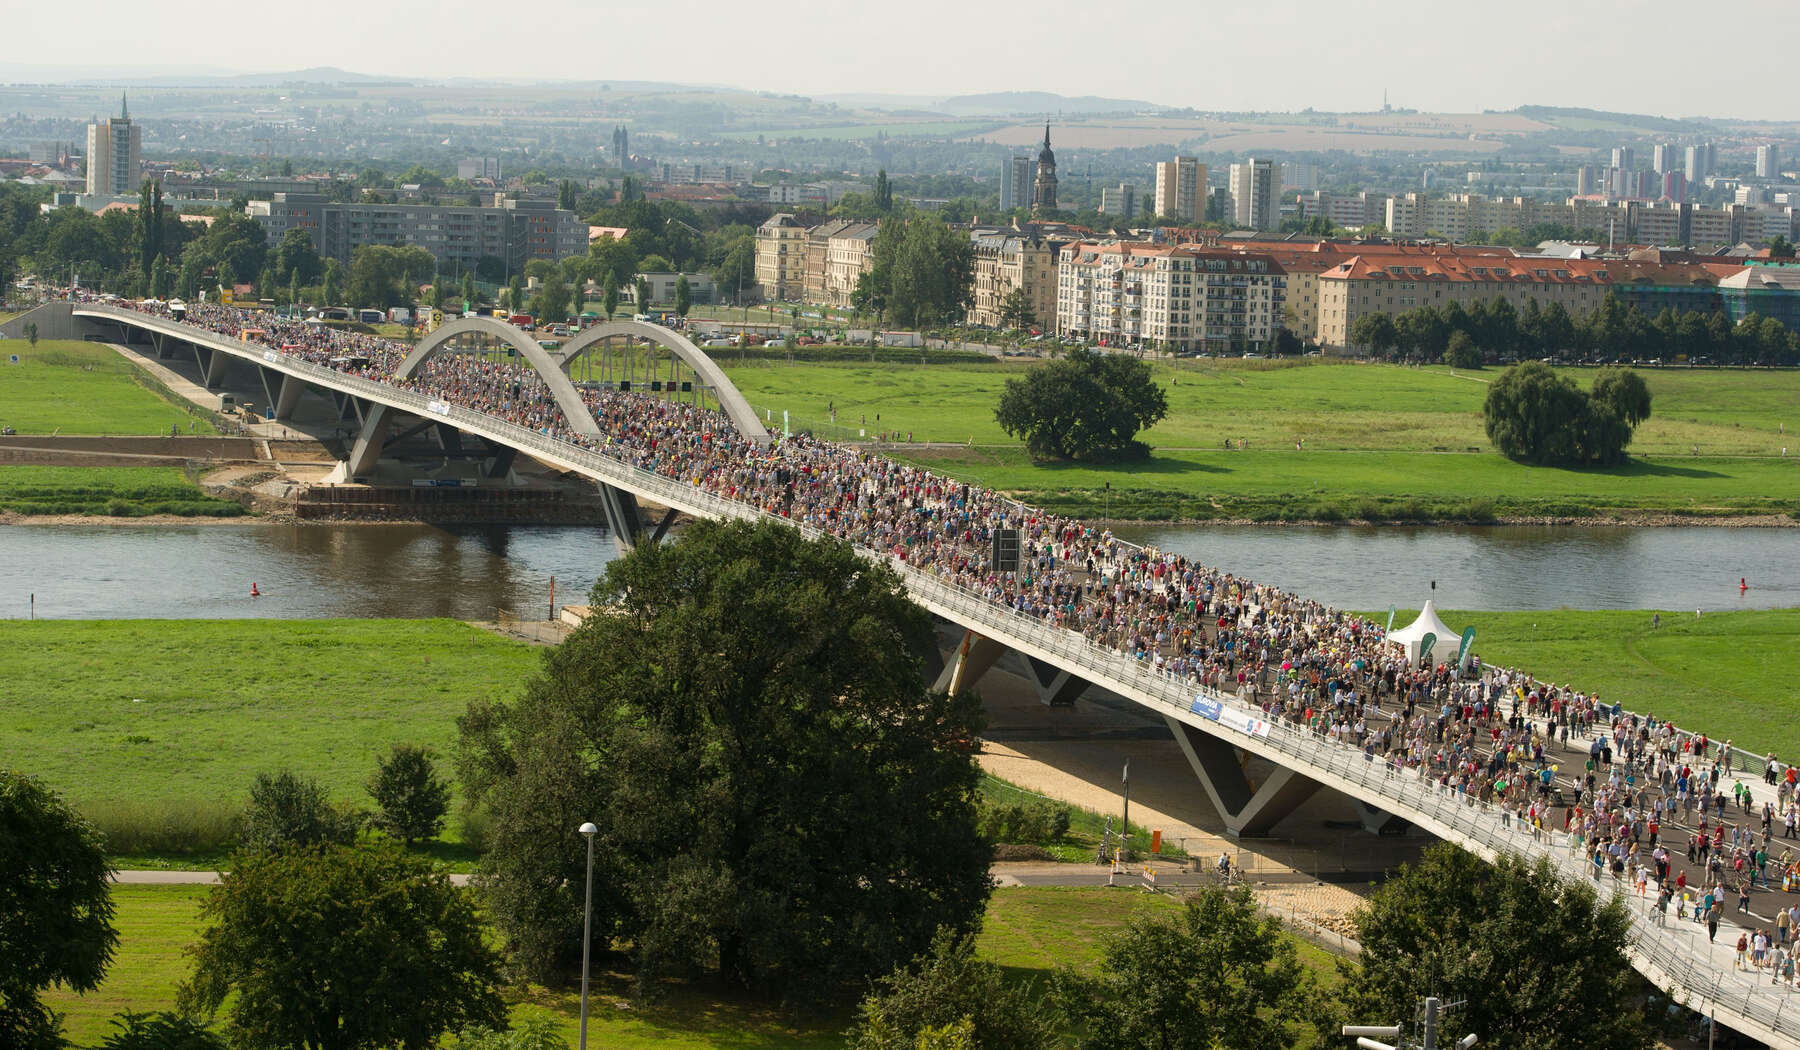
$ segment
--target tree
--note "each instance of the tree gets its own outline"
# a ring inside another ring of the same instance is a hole
[[[576,183],[570,180],[561,180],[558,187],[558,208],[571,211],[576,211],[579,188]]]
[[[1083,1050],[1218,1050],[1284,1048],[1296,1045],[1312,995],[1311,983],[1291,941],[1282,935],[1280,919],[1260,916],[1248,888],[1228,892],[1210,887],[1189,898],[1180,914],[1167,918],[1133,917],[1122,930],[1106,937],[1097,975],[1086,979],[1066,970],[1058,974],[1055,998],[1083,1032],[1076,1045]]]
[[[252,784],[245,814],[243,839],[244,849],[254,851],[276,851],[313,846],[323,843],[348,843],[354,839],[359,821],[355,815],[340,809],[331,802],[324,787],[315,780],[285,770],[277,774],[259,773]]]
[[[182,1010],[212,1015],[231,997],[230,1022],[238,1039],[251,1046],[304,1046],[310,1050],[345,1050],[394,1046],[423,1050],[446,1032],[474,1025],[497,1026],[505,1016],[499,993],[500,959],[484,942],[482,925],[472,899],[425,859],[410,856],[391,844],[359,847],[327,846],[276,854],[240,853],[200,910],[209,925],[193,950],[194,973],[178,990]]]
[[[982,1050],[1038,1050],[1054,1046],[1056,1032],[1030,988],[1009,981],[998,964],[975,958],[975,939],[942,930],[934,938],[930,950],[878,981],[858,1006],[856,1023],[849,1034],[848,1050],[915,1050],[925,1032],[963,1023],[968,1027],[968,1046]]]
[[[872,245],[872,273],[877,297],[886,303],[885,314],[895,324],[913,329],[962,320],[973,296],[973,248],[966,233],[953,230],[940,220],[930,216],[916,215],[903,219],[885,219]]]
[[[735,239],[726,250],[719,265],[713,272],[716,287],[723,291],[730,290],[735,298],[741,298],[742,289],[755,286],[755,245],[753,236],[744,235]]]
[[[1768,243],[1769,254],[1772,259],[1793,259],[1796,254],[1795,246],[1784,236],[1778,235]]]
[[[602,285],[602,308],[607,320],[611,321],[616,313],[619,302],[619,282],[617,276],[609,269],[604,277]]]
[[[608,565],[591,598],[613,614],[592,618],[546,657],[543,670],[515,703],[476,703],[460,722],[459,771],[471,798],[492,811],[496,833],[480,872],[492,918],[525,972],[546,979],[580,957],[584,857],[576,827],[595,821],[594,933],[597,943],[627,941],[641,983],[672,974],[711,974],[736,985],[814,999],[837,995],[925,950],[939,926],[968,931],[986,904],[990,850],[977,829],[970,741],[982,722],[977,698],[928,692],[920,675],[931,627],[890,567],[866,562],[841,541],[808,539],[784,524],[701,521],[672,544],[644,545]]]
[[[1035,319],[1030,299],[1023,288],[1015,288],[1006,295],[1002,303],[1000,318],[1003,327],[1014,328],[1024,328],[1034,324]]]
[[[650,282],[640,273],[634,282],[634,302],[638,312],[642,313],[648,311],[651,299]]]
[[[523,294],[521,277],[517,274],[513,274],[507,283],[506,294],[506,304],[509,312],[516,313],[521,312],[525,305]]]
[[[24,327],[25,333],[29,347],[35,348],[39,339],[39,331],[36,322],[28,322]]]
[[[1497,449],[1506,457],[1539,465],[1574,462],[1577,457],[1578,446],[1575,430],[1583,421],[1587,400],[1571,381],[1540,362],[1525,362],[1509,368],[1490,384],[1483,407],[1486,432]]]
[[[885,169],[879,169],[873,196],[873,206],[881,214],[890,214],[893,209],[893,196],[892,187]]]
[[[356,305],[386,309],[393,306],[411,303],[416,293],[410,274],[427,272],[436,265],[429,252],[418,246],[364,245],[353,251],[347,290],[350,300]]]
[[[1470,370],[1482,368],[1482,352],[1467,331],[1457,331],[1451,335],[1443,357],[1443,363],[1451,367]]]
[[[559,272],[553,270],[541,282],[538,290],[532,299],[530,312],[542,322],[557,322],[567,319],[569,310],[570,293]]]
[[[278,273],[288,275],[291,280],[297,278],[299,284],[309,285],[318,280],[323,271],[323,263],[314,246],[311,234],[306,229],[295,227],[285,232],[275,252],[275,268]]]
[[[1353,345],[1366,347],[1374,356],[1387,356],[1400,342],[1401,337],[1392,316],[1381,312],[1362,315],[1350,324],[1349,339]]]
[[[1598,370],[1592,388],[1592,398],[1608,405],[1622,418],[1634,427],[1651,416],[1652,396],[1643,378],[1633,369],[1608,367]]]
[[[692,298],[691,287],[686,276],[682,275],[677,277],[674,292],[674,301],[675,311],[679,317],[686,318],[692,306]]]
[[[1579,881],[1563,881],[1544,858],[1531,862],[1506,854],[1490,864],[1448,843],[1429,846],[1419,861],[1390,876],[1354,916],[1363,948],[1359,965],[1340,963],[1345,979],[1343,997],[1349,1016],[1377,1023],[1411,1017],[1419,1001],[1429,995],[1448,1001],[1466,1000],[1457,1027],[1478,1033],[1484,1044],[1529,1050],[1577,1046],[1599,1050],[1647,1050],[1652,1044],[1640,998],[1645,984],[1632,970],[1626,956],[1630,917],[1617,898],[1597,907],[1594,889]]]
[[[476,290],[472,274],[465,272],[462,278],[460,292],[464,310],[471,308],[476,300]]]
[[[39,780],[0,768],[0,894],[0,1046],[29,1048],[61,1046],[57,1020],[38,998],[43,990],[59,984],[81,993],[96,987],[113,957],[118,943],[110,885],[113,872],[100,834]]]
[[[322,297],[326,305],[337,306],[343,303],[342,265],[335,259],[326,260],[323,273]]]
[[[1023,438],[1033,459],[1140,459],[1148,457],[1149,448],[1134,438],[1138,432],[1160,420],[1167,412],[1167,398],[1161,387],[1154,383],[1147,362],[1120,355],[1101,355],[1085,347],[1072,349],[1068,356],[1033,366],[1023,377],[1008,379],[995,412],[996,419],[1008,434]]]
[[[396,743],[388,756],[378,759],[377,769],[366,789],[378,807],[373,822],[375,826],[409,847],[416,841],[434,839],[441,830],[450,801],[450,786],[436,772],[433,753],[429,748]]]

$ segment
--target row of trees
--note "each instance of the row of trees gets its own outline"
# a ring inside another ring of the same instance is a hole
[[[1454,301],[1442,307],[1425,306],[1395,314],[1371,313],[1351,324],[1348,341],[1378,356],[1435,361],[1443,359],[1458,332],[1488,360],[1569,354],[1604,362],[1653,359],[1673,360],[1679,353],[1720,363],[1757,364],[1800,364],[1800,337],[1776,319],[1753,314],[1734,325],[1723,311],[1680,311],[1667,307],[1651,318],[1609,293],[1599,307],[1576,320],[1559,301],[1542,307],[1532,298],[1521,311],[1504,299],[1476,302],[1466,307]]]

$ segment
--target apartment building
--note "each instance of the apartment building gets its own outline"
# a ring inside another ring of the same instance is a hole
[[[1233,208],[1233,220],[1239,228],[1258,230],[1271,228],[1279,224],[1278,189],[1274,162],[1266,159],[1249,158],[1245,163],[1231,165],[1229,173],[1230,190]]]
[[[86,135],[86,194],[92,196],[111,197],[139,193],[142,168],[141,149],[142,128],[130,120],[125,98],[122,94],[120,116],[88,125]]]
[[[1282,322],[1286,283],[1283,268],[1268,255],[1186,245],[1116,242],[1077,242],[1064,246],[1059,254],[1057,285],[1057,331],[1111,345],[1141,344],[1168,350],[1265,348]]]
[[[823,281],[823,296],[819,301],[833,306],[846,307],[852,305],[852,298],[862,275],[873,268],[872,245],[878,229],[877,224],[862,222],[849,224],[827,237]]]
[[[832,237],[855,224],[851,220],[836,219],[809,229],[806,234],[802,288],[803,301],[811,303],[826,303],[826,267],[829,245]]]
[[[1172,161],[1160,162],[1155,165],[1154,209],[1156,215],[1190,223],[1201,221],[1205,216],[1207,177],[1207,166],[1198,162],[1197,158],[1177,155]]]
[[[1136,215],[1136,188],[1126,183],[1121,183],[1115,186],[1102,188],[1098,210],[1101,214],[1114,215],[1129,219]]]
[[[971,242],[974,249],[972,301],[966,316],[968,324],[998,328],[1006,324],[1001,315],[1007,300],[1015,291],[1023,290],[1030,306],[1033,323],[1046,328],[1054,325],[1057,313],[1058,261],[1061,248],[1067,243],[1066,239],[1038,237],[1007,230],[982,229],[971,232]]]
[[[758,228],[756,236],[755,274],[763,298],[782,301],[799,300],[804,294],[805,262],[807,229],[789,213],[776,213]]]
[[[1322,217],[1336,226],[1351,230],[1359,230],[1370,225],[1385,226],[1388,219],[1387,210],[1388,194],[1375,191],[1364,191],[1354,194],[1335,194],[1324,190],[1301,194],[1299,201],[1301,216],[1307,218]]]
[[[539,259],[557,260],[588,253],[588,227],[574,212],[556,207],[555,201],[498,199],[492,206],[335,203],[323,194],[277,192],[269,201],[250,201],[245,212],[264,226],[270,247],[276,247],[289,229],[307,230],[320,257],[348,264],[355,250],[366,245],[413,245],[427,250],[440,262],[472,269],[485,256],[501,258],[511,272],[520,272],[528,260]]]

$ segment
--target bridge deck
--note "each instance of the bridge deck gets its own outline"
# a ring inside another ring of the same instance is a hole
[[[1502,852],[1545,857],[1565,878],[1593,880],[1590,868],[1571,852],[1561,831],[1537,832],[1504,820],[1498,809],[1452,793],[1420,775],[1291,723],[1266,720],[1262,711],[1231,696],[1161,674],[1141,660],[1094,643],[1081,634],[1008,609],[883,552],[864,549],[866,557],[892,565],[916,601],[939,616],[1120,695],[1151,710],[1407,820],[1426,831],[1490,859]],[[664,506],[711,518],[756,520],[769,516],[753,507],[474,410],[304,361],[273,349],[135,311],[78,303],[74,317],[121,324],[201,344],[325,389],[444,423]],[[1607,877],[1598,883],[1602,896],[1620,896],[1632,911],[1632,965],[1677,999],[1771,1045],[1800,1050],[1800,996],[1770,982],[1768,974],[1734,971],[1731,958],[1738,932],[1729,926],[1710,944],[1703,926],[1665,921],[1629,885]],[[1685,835],[1678,860],[1685,871]]]

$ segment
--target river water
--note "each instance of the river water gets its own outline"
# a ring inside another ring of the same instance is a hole
[[[553,576],[558,604],[580,603],[617,549],[608,531],[596,527],[538,526],[444,527],[312,523],[298,524],[0,526],[0,617],[21,618],[31,614],[50,618],[435,617],[494,619],[498,610],[529,619],[547,616]],[[1556,608],[1712,610],[1800,606],[1800,531],[1786,529],[1527,527],[1243,527],[1121,527],[1120,534],[1345,608],[1415,607],[1430,596],[1445,608],[1500,610]],[[263,597],[248,596],[254,582]]]

